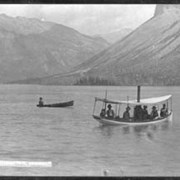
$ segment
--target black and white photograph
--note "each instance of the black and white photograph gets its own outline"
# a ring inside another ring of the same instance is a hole
[[[180,43],[180,5],[176,4],[0,4],[0,176],[32,176],[79,177],[83,176],[90,177],[174,177],[180,176],[180,102]]]

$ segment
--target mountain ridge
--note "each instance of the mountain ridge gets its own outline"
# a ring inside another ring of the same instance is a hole
[[[96,78],[107,80],[107,83],[112,82],[117,85],[135,85],[139,84],[146,85],[180,85],[180,75],[179,71],[180,65],[179,61],[180,55],[180,11],[179,7],[169,5],[157,5],[155,15],[124,38],[82,63],[75,67],[68,73],[64,76],[58,75],[49,78],[39,79],[39,84],[48,84],[48,82],[56,84],[77,84],[80,82],[85,84],[88,83],[88,79],[94,82]]]
[[[56,23],[42,21],[34,18],[30,18],[18,17],[14,18],[6,15],[0,15],[0,51],[1,55],[0,64],[0,83],[4,82],[15,81],[19,79],[26,78],[31,78],[47,76],[53,74],[58,73],[62,73],[67,71],[78,64],[83,62],[102,50],[109,46],[108,42],[101,38],[95,38],[82,34],[76,30]]]

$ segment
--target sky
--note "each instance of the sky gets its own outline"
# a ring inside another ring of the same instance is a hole
[[[155,5],[132,5],[132,4],[102,5],[98,4],[94,5],[83,4],[79,5],[77,4],[73,5],[67,4],[68,5],[62,4],[39,5],[21,4],[23,5],[17,4],[12,4],[8,5],[2,4],[4,5],[0,5],[0,14],[3,13],[7,15],[15,17],[20,16],[31,18],[38,18],[45,21],[49,21],[61,24],[75,29],[82,33],[89,35],[102,34],[110,33],[116,31],[126,28],[134,29],[152,17],[155,9]]]

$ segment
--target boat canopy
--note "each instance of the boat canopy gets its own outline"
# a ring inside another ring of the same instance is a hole
[[[117,104],[122,104],[137,105],[148,105],[161,103],[165,101],[166,101],[172,97],[172,95],[168,95],[164,96],[158,97],[143,99],[141,99],[140,102],[137,102],[137,100],[120,101],[109,100],[104,98],[99,98],[95,97],[95,101],[101,101],[106,103]]]

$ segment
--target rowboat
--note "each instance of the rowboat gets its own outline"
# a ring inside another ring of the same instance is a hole
[[[101,98],[95,97],[95,101],[93,111],[93,118],[103,125],[136,125],[134,126],[141,125],[145,125],[157,123],[165,121],[171,121],[172,119],[173,114],[172,109],[172,95],[167,95],[159,97],[148,98],[144,99],[140,99],[140,86],[138,86],[137,100],[130,100],[127,97],[127,101],[123,101],[113,100],[107,99],[107,92],[105,98]],[[113,108],[113,115],[111,116],[110,117],[108,113],[109,107],[111,111]],[[97,103],[101,103],[99,107],[101,108],[101,111],[97,110],[96,105],[97,107]],[[152,112],[150,114],[150,112],[152,108]],[[156,116],[154,115],[155,113],[153,112],[156,112]],[[141,107],[144,106],[144,109]],[[112,109],[110,108],[113,107]]]
[[[39,105],[38,103],[37,107],[49,107],[53,108],[66,107],[73,106],[74,102],[75,101],[69,101],[67,102],[57,103],[53,104],[49,104]]]

